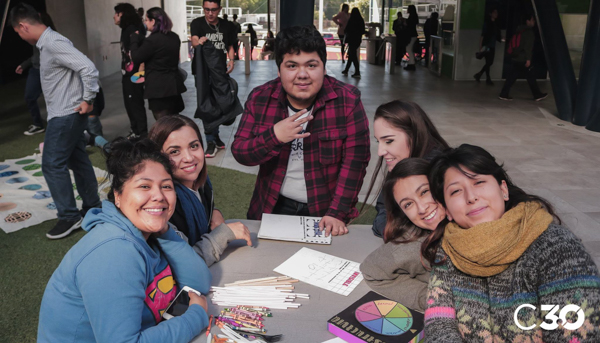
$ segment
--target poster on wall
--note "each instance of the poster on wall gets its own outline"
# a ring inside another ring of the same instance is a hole
[[[26,157],[0,162],[0,228],[8,234],[30,226],[36,225],[45,221],[57,218],[56,207],[50,193],[41,168],[41,155],[36,154]],[[109,184],[106,172],[94,166],[94,170],[98,183],[98,190],[101,201],[106,199],[109,188]],[[70,171],[73,188],[64,191],[73,191],[78,208],[82,207],[82,202],[77,192],[72,171]]]

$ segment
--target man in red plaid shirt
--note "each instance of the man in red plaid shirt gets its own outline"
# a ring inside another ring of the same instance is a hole
[[[251,219],[260,220],[263,213],[321,216],[320,228],[325,230],[327,234],[340,235],[348,232],[346,224],[359,213],[355,207],[370,157],[368,120],[365,114],[358,89],[326,75],[326,45],[320,33],[312,26],[285,28],[276,37],[275,57],[278,68],[278,78],[254,89],[249,96],[232,147],[233,156],[240,163],[248,166],[261,165],[247,216]]]

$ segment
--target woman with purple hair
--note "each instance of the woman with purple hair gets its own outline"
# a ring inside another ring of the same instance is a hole
[[[179,114],[185,107],[181,94],[187,90],[184,84],[184,80],[178,68],[181,41],[178,35],[171,31],[173,25],[171,20],[163,9],[156,7],[152,7],[146,13],[145,23],[151,35],[143,40],[138,31],[131,35],[131,44],[130,48],[132,60],[136,64],[145,63],[145,87],[144,98],[148,100],[150,109],[156,120],[167,115]]]

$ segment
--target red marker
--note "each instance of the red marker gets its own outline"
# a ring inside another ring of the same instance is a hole
[[[207,335],[207,338],[210,333],[213,317],[213,315],[210,315],[209,318],[209,322],[208,327],[206,333],[206,337]]]

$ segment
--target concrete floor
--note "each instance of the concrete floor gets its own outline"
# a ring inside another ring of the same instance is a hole
[[[600,161],[600,135],[555,118],[556,109],[552,95],[540,102],[533,101],[526,82],[518,82],[511,91],[514,101],[506,102],[497,99],[502,84],[498,82],[493,86],[474,82],[456,82],[435,76],[424,68],[418,66],[416,72],[397,70],[395,75],[385,75],[383,66],[374,66],[362,61],[361,68],[362,79],[358,80],[341,74],[343,66],[341,61],[329,61],[326,66],[330,75],[358,87],[362,93],[362,101],[368,116],[372,119],[376,109],[380,104],[396,99],[409,100],[418,103],[425,110],[446,140],[452,145],[468,143],[482,146],[503,162],[514,182],[528,191],[544,197],[553,203],[564,223],[580,238],[600,266]],[[109,139],[128,133],[129,129],[121,95],[120,74],[115,74],[102,80],[108,106],[102,116],[105,134]],[[252,74],[245,76],[243,62],[238,62],[232,75],[239,83],[239,98],[243,103],[253,88],[278,76],[275,61],[252,61]],[[258,169],[242,166],[235,161],[229,149],[219,151],[215,158],[209,159],[207,163],[244,172],[256,174]],[[186,83],[188,91],[183,94],[186,105],[185,115],[192,117],[196,108],[195,88],[191,74]],[[363,199],[377,159],[377,143],[372,139],[372,158],[361,194]],[[229,147],[240,117],[231,127],[222,127],[220,137]],[[550,82],[540,82],[542,90],[551,93]],[[148,110],[149,126],[154,122]],[[189,62],[182,65],[189,71]]]

